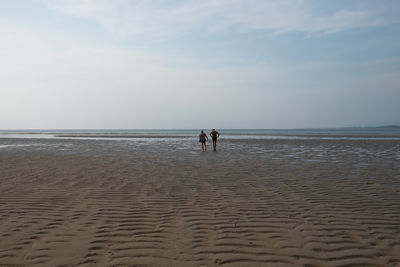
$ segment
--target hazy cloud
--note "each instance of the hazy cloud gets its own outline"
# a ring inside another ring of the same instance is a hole
[[[339,34],[331,33],[353,28],[380,25],[396,21],[392,16],[396,10],[388,11],[389,7],[374,7],[371,1],[353,1],[343,8],[339,5],[323,6],[334,1],[259,1],[219,0],[187,1],[63,0],[34,0],[36,16],[23,16],[13,1],[0,3],[5,11],[10,3],[8,18],[0,18],[0,123],[2,128],[193,128],[204,127],[235,128],[280,128],[349,126],[355,123],[363,124],[399,123],[399,83],[400,71],[397,53],[400,43],[397,35],[398,27],[388,26],[383,33],[373,29],[357,36],[361,38],[356,44]],[[207,38],[174,38],[182,34],[200,34],[205,34]],[[140,43],[144,38],[156,43],[167,37],[169,42],[146,46]],[[103,26],[106,31],[91,33],[93,23]],[[299,32],[304,34],[271,34],[266,38],[258,38],[266,32],[276,33]],[[310,33],[317,33],[316,38],[303,38]]]
[[[299,0],[270,0],[266,1],[252,0],[242,0],[164,1],[98,0],[42,0],[47,6],[60,12],[89,20],[101,25],[118,38],[148,34],[166,38],[187,31],[198,31],[206,33],[223,31],[229,29],[235,29],[236,31],[265,30],[273,32],[288,32],[292,31],[305,32],[330,33],[354,28],[381,25],[394,22],[396,18],[384,16],[382,10],[368,4],[360,5],[351,8],[339,6],[323,14],[315,7],[327,1]]]

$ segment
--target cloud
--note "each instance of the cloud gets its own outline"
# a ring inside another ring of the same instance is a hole
[[[59,12],[85,19],[101,25],[117,38],[127,38],[133,36],[155,35],[161,38],[169,38],[183,32],[210,33],[233,29],[237,31],[243,31],[262,30],[274,32],[306,32],[331,33],[354,28],[382,25],[387,23],[398,22],[398,19],[386,17],[374,5],[337,6],[328,12],[320,13],[321,1],[289,0],[273,0],[269,1],[247,0],[162,1],[98,0],[41,0],[46,6]]]
[[[0,77],[2,81],[0,116],[0,121],[5,128],[103,128],[194,127],[199,123],[206,125],[216,111],[221,112],[219,119],[223,118],[226,122],[233,120],[229,114],[235,111],[248,112],[253,109],[258,110],[262,105],[247,107],[253,100],[261,101],[259,87],[282,75],[280,70],[266,65],[219,67],[205,68],[194,58],[186,57],[182,58],[145,48],[112,46],[86,46],[88,41],[67,32],[62,32],[58,35],[49,34],[47,30],[33,28],[23,23],[9,27],[0,27],[0,53],[2,60],[0,67]],[[66,39],[74,45],[64,46]]]
[[[121,44],[94,34],[83,34],[75,29],[52,27],[51,23],[37,24],[29,19],[0,19],[0,76],[2,83],[0,93],[0,123],[6,128],[174,128],[187,128],[204,126],[214,123],[220,127],[294,127],[327,125],[333,122],[339,125],[345,114],[336,110],[346,98],[347,104],[339,110],[346,110],[350,114],[353,109],[352,101],[359,103],[360,111],[370,114],[379,109],[383,118],[388,107],[398,112],[397,103],[373,107],[374,95],[383,94],[382,99],[398,99],[398,69],[392,70],[399,60],[385,68],[386,62],[372,68],[370,72],[379,72],[383,69],[389,69],[384,73],[373,76],[368,72],[354,71],[363,67],[363,63],[355,62],[353,66],[341,61],[301,62],[294,64],[277,64],[263,60],[249,61],[244,64],[239,60],[232,64],[212,64],[225,61],[223,55],[191,53],[170,53],[155,46],[138,46],[136,42]],[[102,0],[56,1],[39,0],[52,10],[70,15],[61,18],[64,22],[79,25],[74,19],[78,18],[99,24],[116,38],[124,40],[129,38],[155,40],[174,37],[186,33],[218,34],[224,31],[246,32],[250,31],[330,33],[352,28],[379,25],[393,21],[389,15],[387,20],[369,6],[320,9],[314,6],[312,1],[241,1],[237,0],[203,1],[148,1]],[[335,117],[340,121],[308,118],[313,114],[322,114],[326,105],[330,107],[328,116]],[[361,105],[361,93],[370,105],[366,107]],[[195,44],[190,40],[181,47]],[[378,44],[384,49],[386,44],[382,41]]]

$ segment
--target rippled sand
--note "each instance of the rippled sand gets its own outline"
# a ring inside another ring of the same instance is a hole
[[[112,140],[0,139],[0,265],[75,266],[347,266],[400,266],[400,141],[390,140],[221,140],[218,152],[202,152],[195,139],[170,139],[166,140],[146,139],[119,141]]]

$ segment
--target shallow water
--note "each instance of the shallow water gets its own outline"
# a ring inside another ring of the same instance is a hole
[[[290,159],[297,162],[328,162],[338,164],[344,163],[350,159],[360,165],[376,161],[385,161],[399,164],[400,152],[400,140],[374,139],[369,140],[361,139],[235,139],[221,138],[218,143],[216,153],[212,151],[212,142],[207,143],[208,152],[201,152],[200,145],[196,138],[124,138],[120,139],[110,138],[50,138],[46,139],[32,138],[0,138],[0,151],[23,151],[27,152],[40,151],[67,153],[78,153],[82,152],[122,154],[149,155],[163,157],[183,158],[201,155],[219,158],[250,160],[262,160],[267,161]]]
[[[394,127],[392,128],[349,128],[327,129],[286,129],[282,130],[256,129],[225,129],[219,130],[223,139],[262,139],[303,140],[400,140],[400,128]],[[0,138],[22,138],[45,139],[70,139],[93,140],[108,140],[110,139],[119,141],[123,140],[152,139],[173,139],[177,140],[186,139],[197,139],[200,129],[154,129],[150,130],[142,129],[135,130],[0,130]]]

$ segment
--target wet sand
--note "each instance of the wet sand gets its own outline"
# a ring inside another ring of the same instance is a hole
[[[218,151],[201,152],[200,144],[190,139],[120,141],[95,140],[17,139],[3,138],[0,142],[0,266],[324,266],[400,266],[400,140],[221,140]]]

